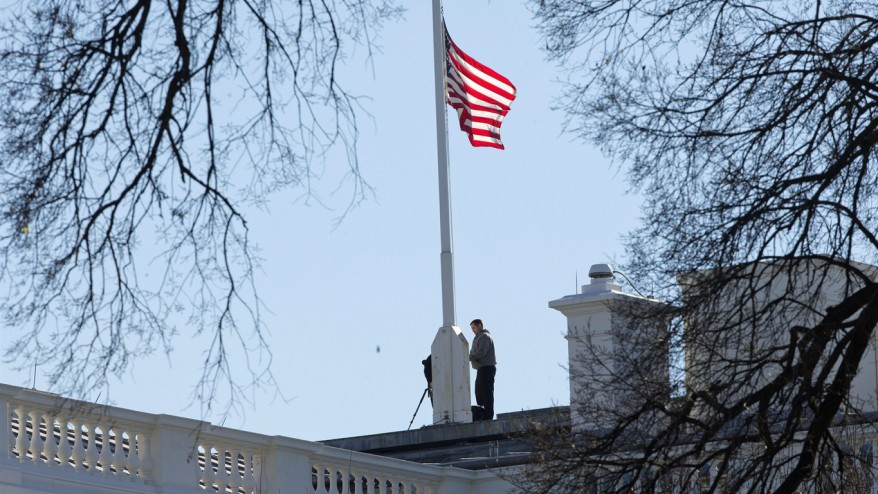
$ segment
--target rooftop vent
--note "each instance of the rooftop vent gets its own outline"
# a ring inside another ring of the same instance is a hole
[[[613,278],[613,270],[610,264],[595,264],[590,267],[589,273],[589,277],[593,279],[600,278]]]

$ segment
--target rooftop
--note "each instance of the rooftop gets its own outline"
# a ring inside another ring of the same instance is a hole
[[[328,446],[421,463],[477,470],[528,463],[534,453],[526,438],[526,433],[536,427],[557,429],[570,427],[569,407],[564,406],[498,414],[495,420],[466,423],[424,426],[419,429],[319,441]]]

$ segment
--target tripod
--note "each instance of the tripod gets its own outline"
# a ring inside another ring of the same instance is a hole
[[[407,430],[410,430],[412,424],[415,418],[424,399],[424,398],[430,390],[429,386],[423,392],[417,407],[415,411],[408,427]],[[432,400],[432,396],[431,394],[431,398]]]

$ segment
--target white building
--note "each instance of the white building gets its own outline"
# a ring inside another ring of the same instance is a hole
[[[613,376],[613,368],[583,367],[581,356],[586,345],[610,356],[635,339],[624,337],[625,321],[618,309],[625,304],[658,304],[662,302],[626,293],[617,282],[609,265],[593,265],[590,283],[577,292],[548,303],[566,316],[571,380],[571,406],[499,415],[493,421],[427,426],[417,430],[316,442],[245,432],[174,416],[147,414],[131,410],[69,400],[55,394],[0,384],[0,409],[4,418],[0,439],[0,494],[83,494],[128,493],[194,494],[206,492],[225,492],[241,494],[331,493],[456,494],[499,494],[514,491],[514,486],[504,478],[519,465],[534,461],[527,443],[519,435],[535,424],[560,429],[589,427],[600,424],[600,417],[582,416],[580,405],[585,397],[576,377],[587,371],[595,381]],[[874,346],[854,384],[853,394],[863,399],[865,409],[875,410],[878,367]],[[655,376],[653,393],[669,393],[668,360],[651,363],[645,371]],[[651,338],[664,331],[664,322],[660,321],[642,328],[642,338]],[[815,295],[831,299],[831,282]],[[702,358],[695,347],[686,355],[689,360]],[[609,395],[597,399],[611,401],[621,397]],[[686,377],[697,386],[701,376]],[[626,353],[636,355],[636,349],[624,348]]]
[[[746,371],[733,368],[754,360],[767,360],[787,351],[791,327],[811,328],[818,324],[828,309],[837,305],[854,290],[862,287],[862,281],[850,276],[846,270],[825,261],[808,260],[789,266],[765,262],[739,266],[740,278],[727,286],[720,297],[711,297],[717,306],[703,305],[704,316],[695,315],[685,323],[687,327],[703,327],[709,325],[710,331],[699,331],[687,343],[685,368],[699,371],[686,373],[687,385],[692,390],[706,389],[714,381],[723,381],[723,375],[739,374]],[[860,412],[878,411],[878,358],[874,333],[871,342],[862,358],[859,370],[851,385],[850,400]],[[710,272],[678,277],[684,297],[698,297],[697,278],[711,276]],[[754,386],[765,384],[776,375],[779,366],[766,365],[761,369],[759,379],[750,380]],[[878,279],[878,267],[852,262],[851,265],[872,280]],[[722,315],[722,324],[710,315],[715,311]],[[751,390],[743,387],[736,390],[737,397]],[[719,396],[722,401],[734,396]]]

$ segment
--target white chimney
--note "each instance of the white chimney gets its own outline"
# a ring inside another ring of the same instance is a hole
[[[589,269],[590,284],[582,285],[580,293],[566,296],[548,303],[549,307],[558,310],[567,317],[568,365],[570,384],[571,421],[575,432],[608,424],[609,417],[596,412],[600,410],[615,410],[629,392],[618,379],[626,370],[620,366],[630,365],[631,356],[637,354],[637,349],[627,347],[637,341],[643,341],[642,337],[632,337],[624,311],[636,306],[661,304],[656,300],[626,293],[617,282],[613,268],[608,264],[595,264]],[[651,372],[662,386],[669,387],[667,351],[663,361],[648,363]],[[655,325],[650,324],[646,331],[659,333],[667,331],[667,324],[657,321]],[[637,331],[644,331],[643,325],[639,323]],[[653,343],[660,340],[652,337]],[[668,341],[662,336],[661,341]]]

